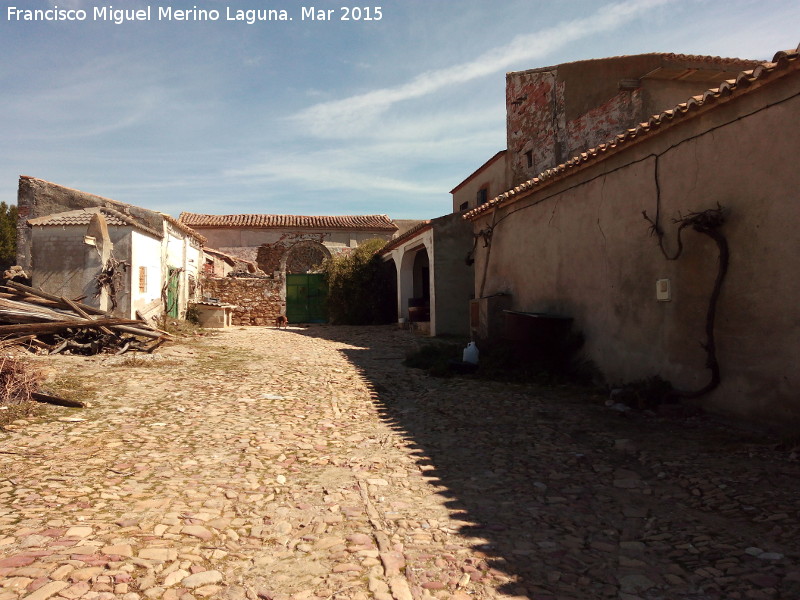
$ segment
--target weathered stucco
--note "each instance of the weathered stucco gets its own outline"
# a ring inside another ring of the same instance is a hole
[[[677,55],[647,54],[582,61],[506,74],[508,174],[511,187],[561,163],[579,153],[606,141],[618,133],[645,120],[651,115],[731,78],[739,71],[755,64],[751,61],[737,61]]]
[[[85,298],[81,301],[93,307],[101,308],[96,279],[102,268],[100,254],[97,247],[84,243],[87,226],[50,227],[30,227],[33,252],[31,256],[33,267],[30,271],[32,285],[53,294],[70,298]],[[112,255],[120,260],[126,260],[130,249],[131,227],[109,227],[110,240],[113,245]],[[119,292],[117,299],[120,314],[130,315],[130,300],[127,289]]]
[[[658,374],[684,390],[700,389],[709,379],[704,349],[706,313],[718,266],[718,249],[710,238],[688,229],[683,232],[684,252],[677,261],[665,260],[641,213],[659,218],[668,252],[675,252],[677,227],[671,219],[723,205],[730,215],[721,230],[730,245],[730,265],[717,308],[716,341],[722,384],[701,403],[712,410],[780,424],[800,423],[800,372],[796,367],[800,328],[794,305],[800,291],[800,281],[792,275],[800,269],[800,208],[797,203],[800,174],[791,158],[800,154],[800,140],[794,126],[800,115],[800,73],[796,71],[674,123],[658,133],[626,144],[605,158],[594,160],[476,217],[475,232],[494,226],[489,249],[479,245],[476,257],[476,296],[509,292],[514,310],[558,313],[574,317],[576,327],[586,335],[586,355],[596,363],[611,383],[629,382]],[[673,297],[668,303],[656,301],[656,280],[669,278]]]

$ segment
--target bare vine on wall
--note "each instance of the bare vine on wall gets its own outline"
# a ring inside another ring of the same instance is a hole
[[[111,256],[101,270],[95,277],[96,292],[94,296],[96,298],[100,297],[104,290],[107,291],[111,304],[112,312],[118,305],[116,293],[123,288],[123,273],[125,273],[130,265],[125,261],[120,261]]]
[[[727,211],[718,203],[716,208],[695,212],[673,219],[673,223],[678,224],[677,239],[677,250],[671,256],[664,246],[664,233],[658,222],[658,216],[654,221],[643,211],[643,218],[650,223],[650,233],[657,236],[661,251],[667,260],[677,260],[683,252],[682,233],[684,229],[689,228],[712,238],[718,247],[719,256],[717,274],[707,310],[705,328],[706,342],[701,344],[707,355],[706,366],[711,372],[711,380],[702,388],[693,392],[675,391],[676,395],[683,398],[697,398],[715,389],[720,383],[720,369],[716,354],[714,327],[718,300],[727,271],[729,262],[729,250],[726,238],[719,230],[725,222]]]

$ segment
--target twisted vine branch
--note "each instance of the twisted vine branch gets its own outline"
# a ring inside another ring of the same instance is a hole
[[[712,238],[718,247],[719,259],[717,274],[707,310],[705,330],[706,342],[700,344],[706,352],[706,366],[711,372],[711,379],[705,386],[698,390],[690,392],[686,391],[675,391],[676,396],[689,399],[699,397],[712,391],[718,386],[721,380],[719,364],[716,355],[716,351],[714,329],[717,305],[723,282],[727,272],[729,261],[729,247],[726,239],[719,229],[724,224],[727,211],[717,203],[717,208],[707,210],[697,213],[693,212],[684,217],[673,219],[673,223],[679,224],[677,235],[677,250],[671,257],[664,247],[664,233],[657,222],[649,218],[645,210],[642,217],[650,223],[650,233],[658,237],[659,247],[667,260],[677,260],[683,252],[683,245],[681,237],[682,231],[688,227]]]

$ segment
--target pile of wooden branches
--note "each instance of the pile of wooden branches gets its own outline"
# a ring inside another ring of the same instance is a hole
[[[32,394],[38,390],[41,378],[39,373],[25,362],[8,357],[3,357],[0,361],[0,406],[7,407],[22,404],[31,400]]]
[[[6,281],[4,286],[0,286],[0,347],[12,345],[24,345],[33,351],[52,353],[70,352],[77,354],[92,355],[104,352],[120,354],[130,351],[139,351],[151,353],[171,337],[168,333],[154,328],[143,318],[135,320],[110,317],[105,311],[29,287],[14,281]]]
[[[42,378],[39,372],[31,366],[28,362],[9,357],[2,357],[0,361],[0,430],[5,425],[17,419],[25,418],[33,413],[34,395],[38,391],[40,382]]]

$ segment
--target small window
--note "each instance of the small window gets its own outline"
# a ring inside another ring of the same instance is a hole
[[[532,150],[530,150],[525,153],[527,168],[532,168],[533,166],[533,157]]]
[[[477,191],[477,205],[479,206],[485,204],[488,200],[488,188],[483,188]]]
[[[146,293],[147,289],[147,267],[143,266],[139,266],[139,293]]]
[[[462,202],[459,207],[459,211],[463,211],[467,210],[469,206],[468,202]]]

